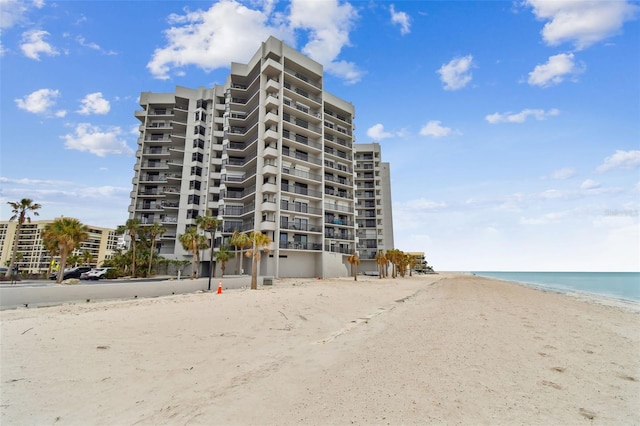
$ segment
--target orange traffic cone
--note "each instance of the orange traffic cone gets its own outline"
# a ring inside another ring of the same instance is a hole
[[[222,294],[222,282],[220,279],[219,284],[217,291],[217,294]]]

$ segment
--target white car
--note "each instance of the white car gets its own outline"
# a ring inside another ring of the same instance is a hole
[[[92,269],[89,271],[82,274],[81,273],[80,279],[94,280],[98,280],[104,278],[106,278],[106,273],[109,268],[105,267],[101,268],[96,268]]]

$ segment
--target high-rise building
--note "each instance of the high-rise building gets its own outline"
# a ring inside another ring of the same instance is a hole
[[[129,217],[140,219],[144,225],[159,221],[167,230],[159,239],[159,254],[170,259],[190,259],[192,254],[183,248],[178,238],[201,215],[209,214],[222,220],[222,226],[216,236],[216,246],[227,245],[234,231],[245,232],[256,230],[265,234],[272,240],[271,251],[260,258],[259,274],[280,277],[332,277],[349,275],[348,256],[358,250],[356,231],[356,189],[354,166],[354,105],[323,90],[323,66],[271,36],[247,64],[233,63],[225,85],[194,89],[177,87],[174,93],[143,92],[140,97],[141,109],[134,114],[141,122]],[[238,266],[233,258],[227,264],[227,274],[238,269],[249,274],[252,261],[244,258]],[[209,274],[209,249],[203,251],[202,274]]]
[[[52,257],[50,252],[44,247],[41,232],[45,229],[46,225],[54,222],[54,219],[33,221],[22,224],[20,233],[16,233],[17,221],[0,221],[0,264],[8,267],[13,251],[15,238],[17,238],[16,265],[21,272],[33,274],[47,273],[52,260],[60,261],[58,256]],[[75,250],[71,254],[82,256],[85,252],[89,252],[90,266],[100,266],[106,260],[110,259],[118,247],[118,236],[115,229],[104,228],[87,225],[88,231],[88,238]]]
[[[374,256],[381,250],[385,251],[394,248],[392,208],[390,176],[390,167],[389,163],[381,161],[381,148],[379,143],[355,144],[355,168],[357,224],[358,249],[361,261],[361,271],[366,272],[379,270]]]

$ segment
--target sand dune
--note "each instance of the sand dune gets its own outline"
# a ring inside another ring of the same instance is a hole
[[[365,277],[331,280],[286,279],[258,290],[238,290],[129,301],[116,301],[1,312],[1,424],[6,425],[46,424],[67,425],[188,425],[477,424],[587,424],[640,425],[640,316],[637,310],[608,306],[563,295],[472,276],[444,274],[391,280]]]

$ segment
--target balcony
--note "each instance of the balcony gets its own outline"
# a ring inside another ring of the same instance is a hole
[[[279,241],[279,249],[300,250],[311,250],[318,251],[322,250],[322,244],[318,243],[307,242],[285,241]]]
[[[307,204],[289,202],[285,201],[281,201],[280,208],[285,211],[289,211],[301,213],[307,213],[313,215],[322,215],[323,213],[322,209],[308,206]]]
[[[309,189],[305,187],[297,186],[298,185],[281,184],[281,191],[287,192],[319,198],[322,198],[322,193],[319,191]]]

